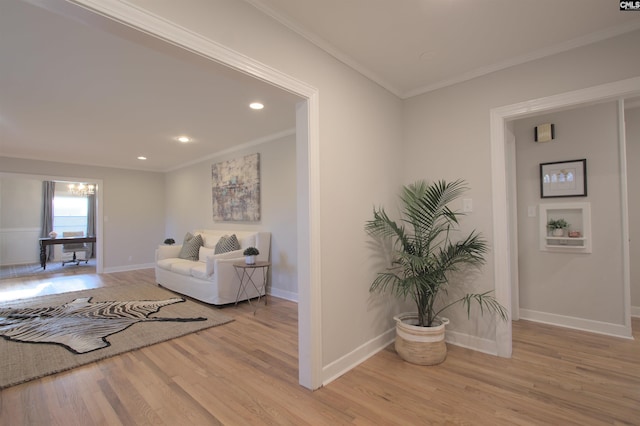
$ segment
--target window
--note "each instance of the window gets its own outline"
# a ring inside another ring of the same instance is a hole
[[[61,236],[64,231],[83,231],[86,235],[87,227],[88,201],[87,197],[62,195],[59,195],[57,190],[53,201],[54,219],[53,228],[56,233]]]

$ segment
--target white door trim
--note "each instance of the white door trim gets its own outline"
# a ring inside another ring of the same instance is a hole
[[[512,287],[511,270],[512,254],[517,253],[517,247],[513,245],[515,240],[510,239],[510,221],[508,197],[507,186],[507,166],[506,162],[507,148],[507,138],[506,125],[510,121],[561,108],[567,108],[592,103],[613,100],[617,100],[640,95],[640,76],[628,79],[555,95],[491,109],[490,118],[492,173],[493,239],[495,287],[496,298],[512,313]],[[499,356],[510,357],[512,352],[512,336],[511,321],[497,323],[496,334],[497,352]],[[625,303],[625,322],[630,326],[630,301],[628,297]],[[630,295],[630,282],[625,280],[625,293]]]

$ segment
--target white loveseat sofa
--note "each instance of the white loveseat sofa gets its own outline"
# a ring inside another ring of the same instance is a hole
[[[256,261],[270,261],[270,244],[271,234],[267,232],[235,231],[223,230],[196,230],[191,233],[202,236],[204,244],[199,251],[199,257],[197,261],[178,258],[182,245],[160,245],[156,251],[155,273],[157,283],[166,288],[210,304],[223,305],[236,302],[240,282],[232,263],[245,262],[243,254],[244,249],[248,247],[257,247],[260,253],[256,257]],[[214,253],[216,245],[221,237],[235,234],[242,249],[219,254]],[[249,284],[246,289],[249,298],[258,297],[258,292]],[[243,293],[240,300],[244,300],[248,297]]]

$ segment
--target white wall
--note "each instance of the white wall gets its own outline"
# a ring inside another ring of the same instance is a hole
[[[295,134],[280,139],[217,156],[197,164],[167,173],[165,177],[166,187],[166,236],[181,241],[185,233],[194,229],[265,230],[272,233],[271,250],[271,271],[270,294],[297,301],[298,286],[297,281],[297,227],[296,204],[296,163]],[[255,223],[231,222],[214,222],[212,208],[212,189],[211,170],[212,164],[256,153],[260,154],[261,204],[261,220]]]
[[[404,117],[405,144],[403,161],[405,181],[412,181],[418,178],[439,179],[466,178],[472,189],[468,196],[473,199],[474,212],[465,218],[464,227],[468,229],[476,228],[492,241],[492,207],[490,141],[490,109],[633,77],[640,76],[640,57],[637,53],[640,42],[640,30],[628,34],[517,66],[409,99],[405,102]],[[495,336],[491,326],[475,320],[467,321],[465,314],[459,312],[452,320],[450,329],[494,340]],[[493,254],[488,254],[486,267],[474,283],[477,289],[494,289]]]
[[[40,161],[0,157],[0,172],[40,175],[49,179],[62,178],[93,178],[103,181],[104,229],[103,244],[104,254],[103,259],[105,272],[132,269],[153,264],[155,247],[164,240],[164,206],[164,179],[162,174],[158,173]]]
[[[640,218],[640,187],[637,182],[640,182],[640,107],[636,107],[625,111],[627,150],[627,166],[629,209],[630,247],[631,302],[632,314],[636,316],[640,316],[640,224],[638,219]]]
[[[624,292],[620,179],[620,152],[618,144],[618,119],[616,101],[519,120],[515,124],[516,147],[519,281],[521,317],[535,319],[541,313],[545,313],[568,317],[624,325]],[[528,208],[546,204],[566,203],[587,202],[591,204],[591,217],[592,253],[559,253],[539,250],[539,217],[528,217]],[[539,163],[583,159],[587,159],[587,197],[540,198]],[[533,128],[540,123],[555,123],[556,139],[546,143],[534,143]]]
[[[38,238],[40,238],[42,194],[42,180],[31,178],[21,178],[11,175],[0,175],[0,265],[10,265],[34,263],[39,262],[39,251]]]

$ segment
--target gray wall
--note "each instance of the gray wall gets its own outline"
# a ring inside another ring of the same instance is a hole
[[[290,136],[216,157],[166,174],[166,236],[181,241],[185,233],[194,229],[263,230],[272,232],[271,251],[272,271],[270,293],[277,296],[297,300],[297,229],[296,196],[296,162],[295,135]],[[254,153],[260,153],[261,189],[261,221],[253,223],[214,222],[212,217],[211,168],[212,164]]]
[[[42,180],[33,177],[27,178],[11,175],[0,175],[0,265],[10,265],[34,263],[39,261],[39,250],[37,240],[40,236],[42,201]]]
[[[631,299],[632,310],[632,314],[640,317],[640,202],[640,164],[640,107],[636,107],[625,111],[627,148],[627,163],[629,206],[630,250]]]
[[[532,311],[616,324],[624,325],[624,289],[622,255],[622,228],[617,103],[611,102],[520,120],[515,123],[517,184],[519,286],[521,318],[529,318],[527,311]],[[528,217],[528,208],[546,204],[570,203],[587,202],[591,204],[592,253],[566,253],[539,251],[539,217]],[[587,179],[588,195],[584,197],[540,198],[539,163],[573,160],[587,158]],[[546,143],[534,143],[533,128],[540,123],[555,123],[556,139]]]
[[[468,196],[473,199],[474,212],[465,218],[463,230],[475,228],[484,233],[491,243],[493,234],[490,122],[491,109],[634,77],[640,76],[640,57],[637,53],[640,42],[640,30],[631,33],[520,65],[406,100],[404,106],[404,122],[405,142],[402,161],[405,181],[412,181],[422,177],[430,179],[461,177],[467,179],[472,190]],[[460,309],[456,315],[450,315],[452,320],[451,329],[495,340],[493,328],[474,318],[469,322]],[[474,285],[479,289],[494,289],[493,253],[487,256],[487,266],[475,280]]]
[[[67,180],[71,178],[102,180],[103,203],[104,213],[103,259],[105,272],[132,269],[152,265],[154,258],[154,251],[158,244],[162,242],[165,232],[164,220],[165,216],[164,179],[162,174],[158,173],[111,168],[87,166],[41,161],[0,157],[0,172],[34,175],[39,175],[52,180]]]

